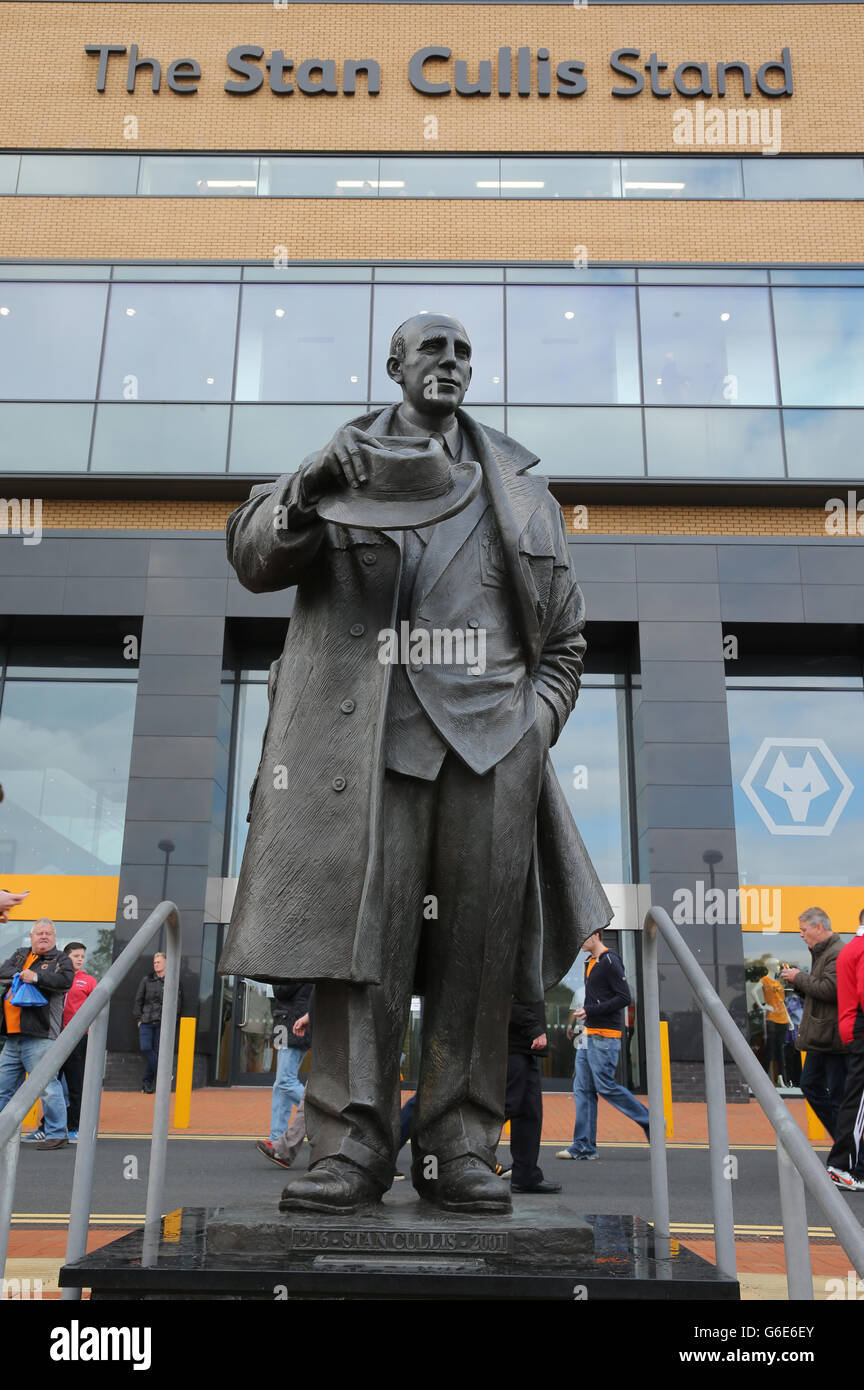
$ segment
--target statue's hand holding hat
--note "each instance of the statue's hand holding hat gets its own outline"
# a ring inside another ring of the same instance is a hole
[[[316,505],[321,518],[344,525],[383,530],[427,527],[455,514],[471,501],[482,483],[482,472],[479,462],[456,470],[436,438],[389,436],[374,437],[350,426],[338,433],[329,449],[342,461],[338,481],[331,470],[332,485]]]

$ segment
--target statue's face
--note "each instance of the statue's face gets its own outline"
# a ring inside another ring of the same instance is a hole
[[[422,316],[411,320],[404,326],[405,354],[402,360],[390,357],[387,364],[388,374],[401,385],[404,399],[422,413],[447,415],[461,404],[471,379],[471,344],[463,326],[457,320],[446,317]]]

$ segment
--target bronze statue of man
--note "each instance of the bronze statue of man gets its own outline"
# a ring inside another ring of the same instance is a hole
[[[544,479],[528,473],[538,459],[508,436],[478,423],[460,407],[471,378],[471,344],[460,321],[427,312],[403,323],[393,336],[386,370],[402,391],[402,404],[356,418],[290,476],[257,488],[227,521],[228,555],[242,583],[256,593],[298,585],[287,641],[271,686],[270,711],[233,916],[220,971],[263,981],[316,980],[312,1061],[305,1102],[311,1168],[286,1187],[281,1208],[342,1213],[379,1200],[392,1183],[399,1140],[399,1065],[413,991],[424,995],[422,1054],[412,1140],[414,1185],[421,1197],[460,1213],[509,1211],[509,1191],[492,1173],[503,1117],[510,998],[537,1000],[568,971],[583,940],[613,916],[547,757],[577,699],[585,647],[583,599],[571,566],[563,516]],[[395,632],[411,638],[396,660],[383,656],[383,638]],[[468,647],[435,647],[435,633],[464,634]],[[470,636],[484,638],[484,661],[478,661]]]

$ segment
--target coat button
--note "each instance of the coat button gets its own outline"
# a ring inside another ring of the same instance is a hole
[[[341,711],[346,715],[354,712],[355,708],[355,702],[351,699],[346,699],[341,702],[340,707]]]
[[[332,781],[332,787],[334,791],[341,792],[346,788],[346,778],[337,775]]]
[[[413,672],[418,673],[423,670],[423,664],[420,662],[412,662],[410,668]]]
[[[366,630],[364,623],[354,623],[350,629],[350,635],[357,637],[363,636]]]
[[[468,627],[472,629],[476,629],[480,626],[478,620],[472,618],[468,620]]]
[[[365,565],[370,566],[377,564],[377,556],[372,552],[367,552],[362,555],[362,561]]]

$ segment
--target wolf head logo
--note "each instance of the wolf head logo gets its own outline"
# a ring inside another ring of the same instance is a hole
[[[807,753],[803,763],[797,766],[788,764],[785,754],[781,750],[777,756],[770,774],[765,783],[765,788],[783,799],[786,803],[792,820],[799,825],[805,823],[813,801],[829,789],[829,785],[810,752]]]

